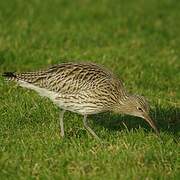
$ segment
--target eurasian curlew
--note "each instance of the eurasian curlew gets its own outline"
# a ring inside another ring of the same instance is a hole
[[[17,73],[7,72],[3,74],[7,79],[15,81],[21,86],[26,88],[33,89],[41,95],[49,98],[58,106],[63,110],[60,115],[60,125],[61,131],[60,133],[62,137],[64,136],[63,115],[66,110],[78,113],[84,116],[83,122],[85,127],[95,138],[99,139],[93,130],[88,126],[87,121],[87,116],[91,114],[95,114],[107,111],[111,111],[116,113],[125,114],[136,116],[140,117],[147,121],[149,124],[155,131],[158,135],[158,131],[153,120],[149,117],[149,106],[147,102],[144,97],[137,95],[133,95],[127,92],[124,87],[121,80],[119,79],[109,71],[102,67],[98,65],[90,63],[66,63],[62,64],[56,65],[47,69],[33,72]]]

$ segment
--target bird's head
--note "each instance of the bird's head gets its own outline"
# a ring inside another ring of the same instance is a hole
[[[135,95],[128,95],[122,100],[121,98],[119,101],[119,106],[116,110],[116,112],[117,112],[129,115],[140,117],[144,119],[154,130],[157,133],[155,134],[159,134],[159,132],[153,120],[150,118],[149,113],[150,109],[149,105],[147,101],[143,96]]]

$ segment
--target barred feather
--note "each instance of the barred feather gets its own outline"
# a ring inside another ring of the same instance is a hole
[[[18,73],[4,73],[4,76],[11,80],[15,80],[22,86],[37,91],[40,95],[49,97],[52,101],[62,108],[68,110],[82,114],[93,114],[105,111],[124,111],[120,109],[127,108],[129,106],[123,107],[128,103],[125,103],[130,96],[126,91],[123,86],[122,81],[120,80],[114,75],[109,71],[104,68],[92,63],[65,63],[63,64],[59,64],[44,70],[32,72]]]

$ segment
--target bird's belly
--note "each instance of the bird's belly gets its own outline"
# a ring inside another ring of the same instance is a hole
[[[91,107],[93,106],[89,107],[89,105],[85,104],[79,105],[78,103],[78,105],[74,103],[67,103],[65,104],[59,103],[59,107],[66,110],[78,113],[79,114],[85,115],[86,114],[96,114],[101,112],[103,111],[97,108]]]
[[[85,102],[80,99],[81,98],[68,97],[68,99],[61,96],[60,98],[60,96],[54,100],[54,103],[60,107],[60,108],[70,111],[78,113],[83,115],[88,114],[86,115],[90,114],[94,114],[99,113],[104,111],[104,110],[103,106],[99,106],[95,103],[88,101]]]

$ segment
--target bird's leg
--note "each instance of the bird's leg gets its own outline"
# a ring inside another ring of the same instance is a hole
[[[90,134],[94,136],[97,140],[101,140],[100,139],[90,127],[88,126],[87,121],[87,115],[84,115],[83,124],[84,122],[84,127],[88,130]]]
[[[66,110],[62,110],[62,112],[60,114],[60,133],[61,137],[64,137],[64,128],[63,119],[65,111]]]

